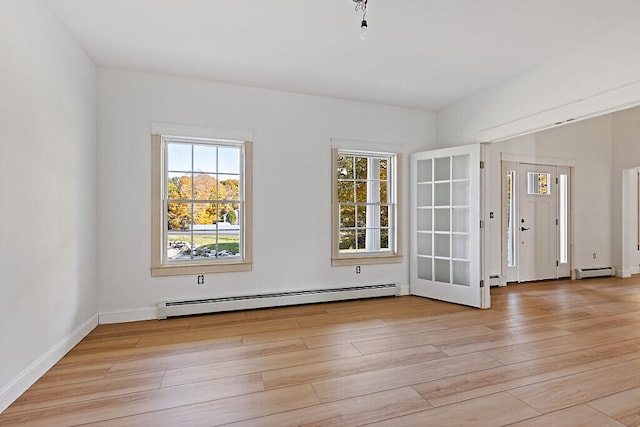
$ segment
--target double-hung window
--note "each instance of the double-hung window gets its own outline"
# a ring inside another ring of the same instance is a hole
[[[251,270],[251,146],[249,142],[152,135],[153,166],[152,187],[152,275],[157,276]]]
[[[367,264],[400,262],[398,211],[399,169],[400,162],[397,155],[392,153],[380,153],[334,149],[332,156],[333,167],[332,265],[336,266],[345,265]]]

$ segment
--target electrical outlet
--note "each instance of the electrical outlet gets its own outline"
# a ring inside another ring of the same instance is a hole
[[[356,274],[360,274],[361,272],[361,266],[356,266]]]
[[[204,284],[204,275],[198,275],[197,278],[197,284],[201,285]]]

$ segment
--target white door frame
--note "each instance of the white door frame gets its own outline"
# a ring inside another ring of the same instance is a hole
[[[640,273],[639,261],[640,257],[640,167],[635,167],[622,170],[622,208],[621,235],[622,239],[621,244],[621,267],[617,274],[620,277],[631,277],[631,275]]]

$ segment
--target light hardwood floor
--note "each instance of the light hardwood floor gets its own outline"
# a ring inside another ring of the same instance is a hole
[[[640,275],[630,279],[596,279],[522,284],[492,290],[492,309],[484,311],[410,296],[291,307],[99,326],[0,416],[0,425],[49,426],[83,425],[100,426],[211,426],[215,425],[270,426],[326,425],[427,426],[599,426],[640,425]]]

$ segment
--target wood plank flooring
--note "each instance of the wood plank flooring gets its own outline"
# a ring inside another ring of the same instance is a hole
[[[640,426],[640,275],[629,279],[612,278],[523,284],[491,289],[493,308],[485,311],[410,296],[288,307],[112,325],[100,325],[0,416],[0,426],[299,426],[428,426]]]

